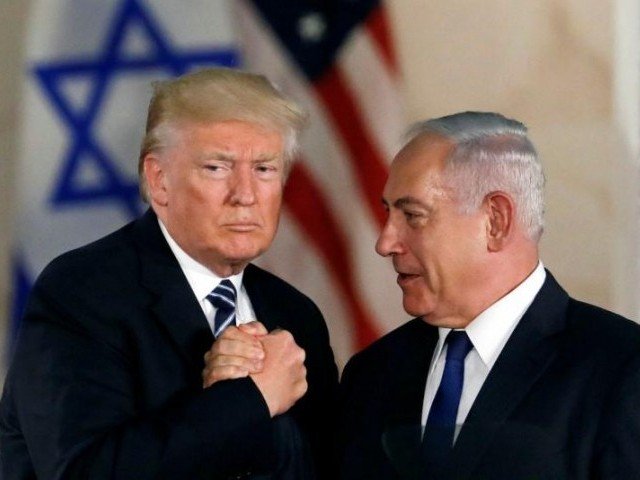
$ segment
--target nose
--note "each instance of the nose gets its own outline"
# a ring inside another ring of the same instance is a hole
[[[393,223],[391,215],[389,215],[377,240],[375,247],[376,252],[380,255],[384,257],[403,253],[404,249],[397,227]]]
[[[253,177],[251,168],[243,168],[244,166],[238,167],[233,173],[230,179],[230,193],[229,197],[231,205],[246,206],[251,205],[256,202],[255,180]]]

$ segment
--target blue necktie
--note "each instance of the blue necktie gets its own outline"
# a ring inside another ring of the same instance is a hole
[[[215,289],[206,297],[213,306],[217,309],[214,320],[214,337],[218,337],[222,332],[226,328],[230,325],[235,325],[236,290],[231,281],[227,279],[221,281]]]
[[[446,338],[447,349],[446,360],[443,375],[428,416],[423,437],[423,453],[425,462],[429,466],[440,466],[452,448],[453,444],[457,413],[463,386],[465,358],[473,346],[465,331],[451,331]]]

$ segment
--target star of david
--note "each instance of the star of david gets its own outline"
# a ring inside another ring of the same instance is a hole
[[[111,83],[116,76],[160,68],[169,75],[177,76],[196,66],[214,65],[235,66],[238,62],[237,52],[227,47],[217,48],[211,46],[179,50],[173,47],[160,25],[139,0],[123,0],[115,13],[102,49],[90,57],[37,65],[34,72],[51,104],[69,130],[70,142],[64,156],[60,173],[53,190],[50,200],[54,207],[81,204],[92,201],[115,201],[122,207],[127,215],[134,217],[141,213],[137,181],[120,168],[107,147],[101,143],[94,131],[94,126],[102,111],[101,107],[107,99]],[[85,104],[80,108],[74,107],[62,87],[64,80],[89,80],[89,90]],[[144,34],[151,48],[148,53],[135,56],[125,54],[124,43],[128,30],[135,27]],[[79,174],[84,162],[92,162],[90,167],[97,170],[103,179],[98,185],[84,185]]]

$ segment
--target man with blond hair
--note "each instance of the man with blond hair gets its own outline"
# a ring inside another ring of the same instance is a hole
[[[350,359],[342,376],[342,401],[340,445],[341,479],[534,480],[639,479],[640,475],[640,326],[622,317],[569,297],[540,262],[538,244],[543,231],[543,171],[524,124],[495,113],[465,112],[418,123],[410,132],[407,142],[393,161],[382,197],[388,215],[375,249],[393,263],[406,312],[416,317]]]
[[[330,420],[332,416],[338,377],[324,320],[314,303],[287,283],[250,263],[270,246],[276,232],[286,177],[296,152],[298,136],[305,122],[305,113],[260,76],[219,67],[156,83],[139,160],[141,191],[150,208],[141,218],[96,242],[58,257],[42,272],[31,293],[0,406],[0,460],[3,480],[40,478],[53,479],[104,479],[327,478]]]

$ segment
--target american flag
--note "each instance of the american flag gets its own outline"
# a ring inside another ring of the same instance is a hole
[[[265,74],[310,111],[310,129],[304,134],[302,156],[293,169],[286,189],[284,212],[276,242],[259,263],[290,281],[316,301],[326,317],[339,365],[343,365],[351,354],[405,319],[391,266],[374,253],[374,243],[383,220],[380,198],[388,163],[397,147],[403,122],[399,98],[399,78],[386,9],[381,1],[347,0],[152,0],[34,0],[26,39],[25,80],[21,120],[22,128],[18,172],[19,207],[14,256],[14,318],[18,316],[27,291],[41,269],[56,255],[106,234],[140,214],[144,209],[137,196],[136,157],[152,80],[210,65],[238,66]]]
[[[284,216],[276,243],[263,261],[266,266],[286,278],[316,300],[328,321],[333,345],[340,363],[407,317],[401,310],[401,299],[388,261],[377,257],[374,251],[375,240],[384,220],[381,197],[389,162],[398,146],[403,125],[399,88],[399,76],[387,11],[382,2],[369,0],[299,1],[242,0],[235,4],[243,62],[249,69],[262,72],[305,105],[311,115],[310,128],[303,140],[302,158],[295,165],[286,188]]]

